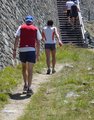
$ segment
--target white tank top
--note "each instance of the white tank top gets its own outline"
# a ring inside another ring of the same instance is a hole
[[[55,36],[55,27],[51,27],[47,26],[43,28],[45,39],[45,44],[51,44],[56,43]]]

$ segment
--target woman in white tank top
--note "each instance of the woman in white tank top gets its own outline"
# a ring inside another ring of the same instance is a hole
[[[55,71],[56,57],[56,44],[55,35],[57,37],[59,45],[62,46],[62,41],[60,39],[59,35],[57,31],[57,28],[55,27],[53,27],[53,21],[52,20],[48,20],[47,22],[47,26],[44,27],[42,31],[42,38],[45,44],[45,49],[46,59],[47,69],[48,67],[47,72],[47,74],[50,74],[51,70],[50,59],[50,53],[52,57],[52,73],[53,73],[57,72]]]

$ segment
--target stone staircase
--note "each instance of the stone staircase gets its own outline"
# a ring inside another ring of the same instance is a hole
[[[72,30],[72,26],[66,22],[68,21],[66,13],[63,11],[65,11],[65,7],[66,3],[67,0],[57,0],[57,8],[58,10],[59,24],[61,37],[62,41],[64,44],[69,43],[75,44],[76,45],[83,46],[83,41],[81,29],[79,22],[79,21],[78,19],[76,29]]]

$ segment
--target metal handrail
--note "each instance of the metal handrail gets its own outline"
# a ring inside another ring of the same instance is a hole
[[[79,16],[79,21],[81,26],[82,37],[83,37],[83,40],[85,40],[85,33],[86,33],[85,27],[84,27],[83,19],[80,11],[80,3],[79,0],[77,0],[77,4],[79,9],[78,16]],[[84,41],[85,42],[85,41]]]

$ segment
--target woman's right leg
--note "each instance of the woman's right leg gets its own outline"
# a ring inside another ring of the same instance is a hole
[[[56,49],[55,49],[51,51],[52,55],[52,73],[56,72],[55,71],[56,58]]]

